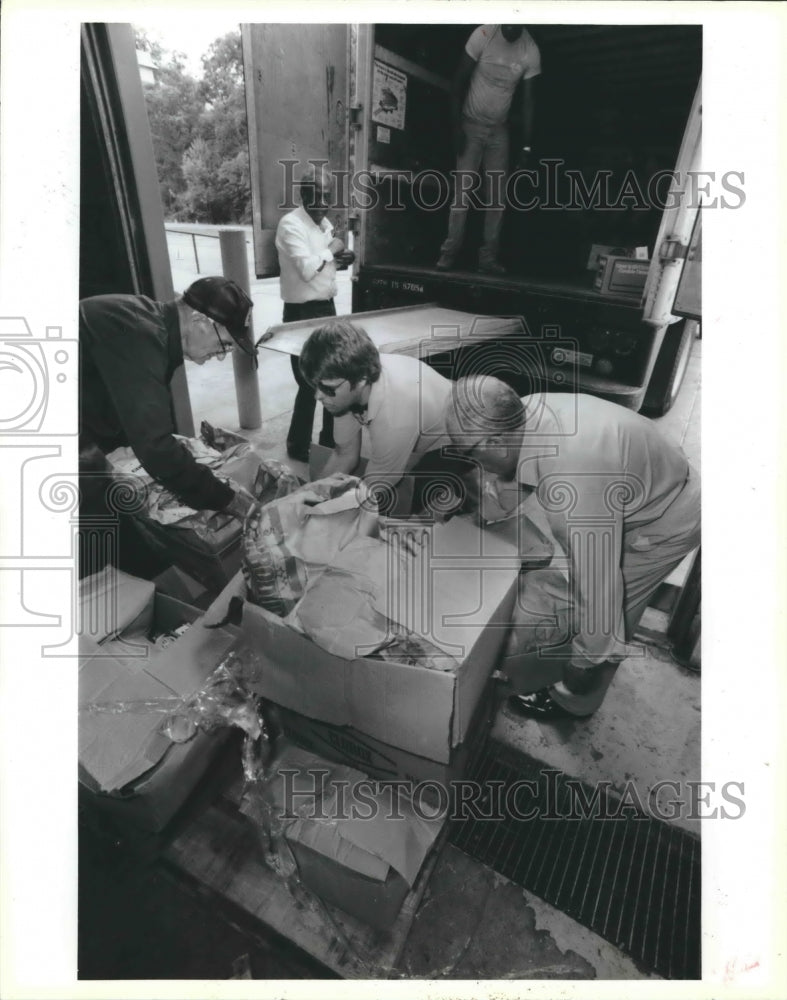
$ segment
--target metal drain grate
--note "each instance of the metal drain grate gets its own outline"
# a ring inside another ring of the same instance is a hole
[[[518,782],[529,782],[522,789],[528,802],[517,807],[534,818],[518,819],[505,809],[479,808],[486,814],[453,820],[450,839],[455,846],[531,892],[614,944],[648,969],[668,979],[701,979],[700,938],[700,841],[675,826],[625,810],[616,819],[603,815],[603,804],[614,817],[619,802],[600,798],[601,806],[576,819],[577,782],[556,771],[541,771],[533,760],[491,740],[474,765],[472,778],[487,790],[486,805]],[[586,801],[591,801],[589,786],[581,786]]]

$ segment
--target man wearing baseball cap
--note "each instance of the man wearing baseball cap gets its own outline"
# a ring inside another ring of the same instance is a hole
[[[223,277],[207,277],[199,279],[172,301],[160,303],[142,295],[110,294],[82,299],[79,308],[80,372],[80,471],[107,470],[101,456],[121,446],[130,446],[147,473],[189,506],[198,510],[222,510],[242,520],[253,501],[253,497],[217,478],[209,468],[198,463],[185,446],[176,439],[170,385],[173,375],[186,358],[200,365],[214,357],[222,358],[237,346],[252,357],[256,354],[248,329],[252,300],[238,284]]]

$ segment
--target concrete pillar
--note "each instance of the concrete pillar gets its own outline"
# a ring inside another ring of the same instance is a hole
[[[235,349],[232,353],[239,421],[240,427],[244,429],[258,429],[261,425],[261,413],[257,372],[251,357],[239,349]],[[245,231],[233,230],[221,230],[219,234],[223,276],[237,283],[248,295],[250,291]],[[253,333],[253,311],[252,309],[249,331],[252,342],[256,339]]]

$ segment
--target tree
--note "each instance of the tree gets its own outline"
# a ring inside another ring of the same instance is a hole
[[[173,217],[179,196],[184,192],[186,185],[182,167],[184,154],[199,133],[199,126],[204,103],[197,81],[185,71],[185,54],[178,52],[167,53],[160,44],[150,39],[142,29],[135,29],[137,48],[149,53],[156,67],[156,84],[145,86],[144,91],[165,217]]]
[[[199,186],[202,193],[206,187],[214,193],[208,209],[212,222],[251,223],[251,199],[246,105],[240,32],[235,30],[214,41],[202,58],[203,78],[199,88],[205,105],[200,122],[199,135],[208,148],[201,148],[190,160],[190,169],[196,181],[201,165],[213,173],[212,181],[205,178]],[[181,200],[181,206],[189,207],[192,202],[188,189]]]
[[[240,32],[231,32],[213,42],[202,59],[205,76],[198,82],[185,71],[185,54],[166,51],[142,31],[137,30],[137,47],[148,52],[157,66],[157,84],[144,88],[165,215],[169,219],[214,223],[247,223],[251,221],[251,201],[246,114]]]

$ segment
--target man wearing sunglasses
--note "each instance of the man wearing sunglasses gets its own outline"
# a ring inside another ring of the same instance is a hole
[[[198,462],[176,438],[170,390],[172,377],[185,358],[201,365],[213,357],[222,358],[236,346],[253,357],[256,351],[250,339],[249,322],[252,301],[238,284],[222,277],[200,278],[173,301],[160,303],[142,295],[110,294],[82,299],[79,308],[80,371],[80,473],[92,473],[80,481],[84,513],[92,495],[100,492],[96,474],[109,472],[104,456],[119,446],[130,446],[148,474],[195,510],[220,510],[242,519],[253,501],[251,495],[233,489]]]
[[[469,465],[442,458],[440,448],[450,443],[446,435],[445,416],[454,383],[423,362],[405,355],[381,354],[363,329],[346,320],[336,319],[313,331],[300,351],[301,376],[313,387],[317,399],[334,418],[335,447],[322,473],[327,476],[335,472],[357,473],[361,455],[362,431],[367,435],[369,455],[364,477],[369,486],[377,489],[381,513],[402,515],[427,508],[428,483],[440,481],[456,484],[457,502],[468,486],[458,484]]]

